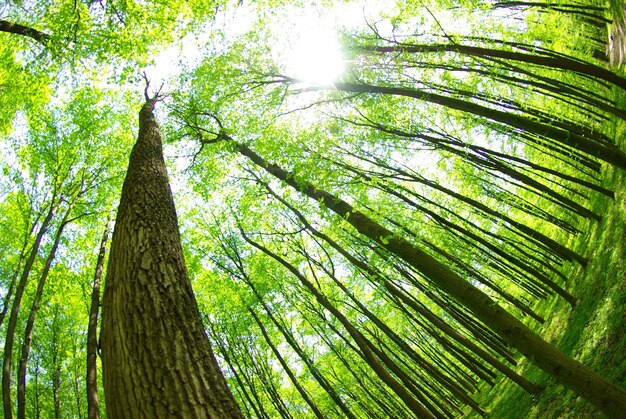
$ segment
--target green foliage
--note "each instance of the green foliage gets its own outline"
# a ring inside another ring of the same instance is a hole
[[[141,1],[83,2],[82,1],[11,2],[2,12],[2,19],[28,25],[51,36],[47,43],[1,32],[0,58],[0,164],[3,180],[0,192],[0,296],[6,296],[22,250],[32,247],[34,231],[49,205],[60,205],[59,215],[72,195],[82,191],[53,267],[41,305],[28,369],[27,416],[79,416],[85,412],[84,367],[87,314],[98,241],[106,219],[117,201],[136,130],[136,113],[141,103],[139,70],[154,62],[162,51],[194,44],[194,58],[179,65],[163,90],[168,94],[157,104],[180,223],[187,265],[213,347],[234,394],[248,417],[311,417],[313,403],[326,417],[408,417],[411,413],[398,393],[386,384],[346,326],[346,321],[365,337],[388,373],[419,384],[428,402],[456,417],[472,410],[463,392],[482,402],[496,416],[545,414],[583,416],[593,409],[554,384],[537,400],[497,375],[489,363],[440,329],[429,313],[500,360],[509,352],[473,315],[387,249],[396,237],[406,239],[455,271],[562,348],[623,386],[623,337],[619,307],[623,307],[623,250],[619,191],[624,189],[622,173],[575,146],[561,144],[546,134],[431,101],[437,95],[541,123],[605,144],[622,136],[623,105],[612,99],[624,93],[602,78],[550,66],[454,50],[450,45],[602,63],[591,56],[603,31],[572,13],[475,1],[423,2],[378,6],[368,28],[364,22],[341,28],[347,70],[332,88],[290,79],[276,49],[290,36],[271,26],[300,9],[290,4],[264,2],[234,6],[205,1],[167,1],[149,5]],[[360,212],[392,232],[371,240],[358,233],[349,222]],[[333,214],[329,198],[311,200],[298,191],[312,186],[350,204],[350,213]],[[537,238],[541,235],[593,259],[585,270]],[[341,90],[342,82],[419,92],[413,96]],[[436,44],[444,47],[430,51],[381,53],[367,48]],[[60,219],[55,215],[31,276],[37,278]],[[583,300],[573,311],[554,296],[552,281]],[[16,335],[21,336],[37,281],[29,280]],[[524,360],[515,370],[538,384],[548,383],[545,375]],[[574,201],[604,216],[601,225],[587,219],[567,202]],[[241,155],[239,142],[266,160],[264,168]],[[273,163],[290,174],[280,181],[265,171]],[[619,192],[613,204],[591,184]],[[548,319],[543,328],[527,316],[528,310]]]

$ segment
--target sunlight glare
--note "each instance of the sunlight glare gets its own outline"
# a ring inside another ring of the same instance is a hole
[[[307,17],[303,16],[295,27],[294,33],[290,34],[291,40],[286,60],[287,75],[294,77],[304,82],[319,85],[332,85],[343,73],[345,65],[336,35],[336,28],[318,17]]]

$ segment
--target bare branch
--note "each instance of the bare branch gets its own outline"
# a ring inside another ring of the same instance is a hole
[[[150,82],[147,76],[145,70],[142,74],[145,82],[145,85],[144,94],[146,102],[150,101],[151,99],[148,92],[150,84]]]

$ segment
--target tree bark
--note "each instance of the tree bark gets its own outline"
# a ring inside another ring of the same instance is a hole
[[[182,251],[177,217],[164,163],[160,130],[153,113],[156,97],[151,99],[146,96],[147,101],[139,113],[139,135],[131,154],[118,212],[111,248],[104,293],[101,337],[104,391],[108,418],[132,418],[182,417],[241,418],[242,416],[221,372],[207,338],[188,275]]]
[[[0,20],[0,32],[4,32],[11,33],[23,36],[29,37],[45,45],[46,45],[50,39],[49,35],[33,28],[3,20]]]
[[[100,245],[92,289],[92,297],[89,315],[87,338],[87,345],[86,386],[88,410],[88,419],[100,419],[97,382],[97,353],[98,349],[97,334],[97,328],[100,305],[100,287],[108,241],[112,225],[112,218],[107,224]]]

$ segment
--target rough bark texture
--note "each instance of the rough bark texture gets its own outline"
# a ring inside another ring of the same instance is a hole
[[[132,151],[128,171],[124,184],[111,247],[104,293],[101,338],[104,389],[108,418],[238,418],[242,417],[221,373],[206,336],[189,279],[182,252],[177,218],[163,158],[160,130],[153,114],[154,100],[148,100],[139,113],[139,137]]]
[[[100,419],[97,382],[97,352],[98,348],[97,335],[97,326],[100,307],[100,286],[109,235],[112,228],[112,218],[107,225],[101,241],[96,267],[92,289],[92,298],[89,316],[87,339],[87,344],[86,385],[88,409],[88,419]]]

